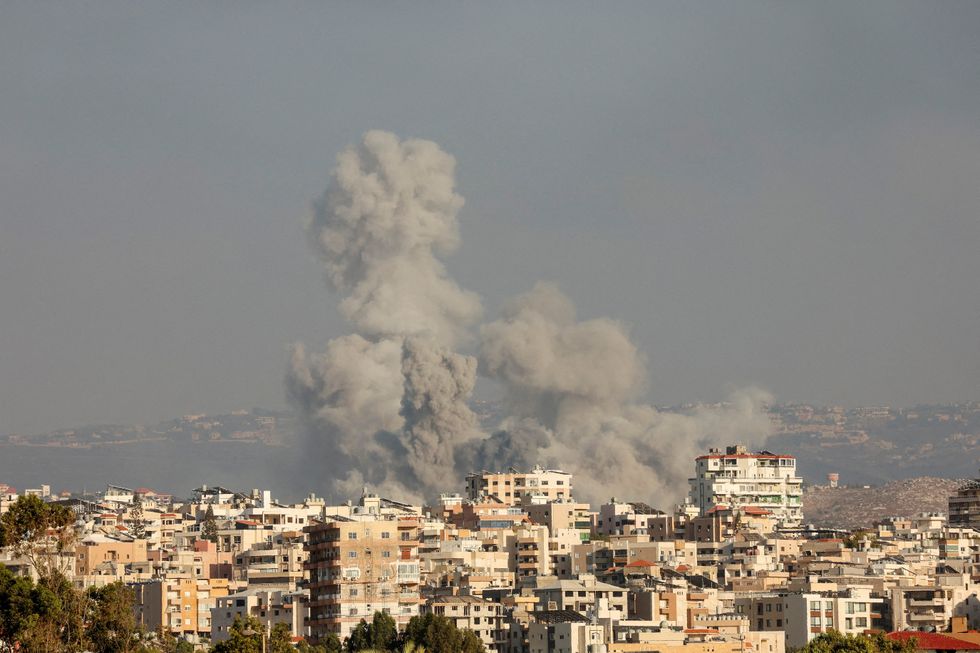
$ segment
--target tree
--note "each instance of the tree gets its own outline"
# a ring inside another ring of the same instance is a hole
[[[240,616],[235,618],[233,625],[229,628],[229,638],[212,647],[212,653],[261,653],[264,633],[264,627],[256,617],[246,616],[243,620]]]
[[[143,509],[142,495],[135,491],[130,512],[132,524],[132,536],[136,539],[146,539],[146,524]]]
[[[366,650],[370,648],[370,625],[362,618],[356,627],[352,629],[351,633],[346,639],[344,643],[344,648],[347,653],[358,653]]]
[[[0,518],[0,547],[10,547],[15,556],[26,558],[32,565],[43,582],[54,582],[56,577],[66,572],[74,555],[73,546],[75,538],[74,526],[75,514],[70,508],[56,504],[45,503],[38,496],[26,495],[18,498]]]
[[[417,647],[423,647],[427,653],[485,653],[485,648],[481,640],[470,629],[458,629],[450,619],[430,613],[422,616],[413,617],[407,625],[402,640],[405,645],[410,643]]]
[[[345,643],[345,648],[348,653],[358,653],[366,651],[378,653],[396,650],[398,646],[398,632],[396,622],[389,614],[379,611],[374,614],[371,624],[362,619],[352,631]]]
[[[289,626],[284,623],[277,623],[272,629],[269,635],[267,653],[290,653],[295,650],[292,645],[292,632]]]
[[[37,651],[81,651],[86,645],[83,623],[85,597],[60,574],[56,574],[43,583],[34,583],[30,578],[17,576],[0,564],[0,651],[16,650],[26,653]]]
[[[218,528],[214,513],[213,506],[209,504],[203,521],[201,530],[203,539],[209,541],[217,543],[218,541]]]
[[[395,647],[398,637],[398,629],[395,621],[388,613],[380,612],[375,612],[369,632],[370,648],[379,651],[386,651],[391,650]]]
[[[87,633],[92,647],[101,653],[129,653],[135,649],[137,642],[133,640],[140,632],[137,626],[134,610],[135,596],[133,590],[119,581],[99,588],[92,588],[87,592],[90,599],[88,625]]]
[[[915,653],[917,649],[914,639],[898,641],[889,639],[881,633],[877,633],[870,635],[859,635],[843,634],[835,630],[831,630],[817,636],[806,645],[800,649],[799,653]]]
[[[184,639],[179,639],[173,635],[170,631],[161,626],[154,635],[153,643],[148,649],[152,651],[158,651],[161,653],[194,653],[195,649],[193,644]]]
[[[309,644],[305,639],[300,641],[296,647],[300,653],[341,653],[343,650],[343,646],[337,634],[329,631],[326,635],[320,637],[320,641],[315,645]]]

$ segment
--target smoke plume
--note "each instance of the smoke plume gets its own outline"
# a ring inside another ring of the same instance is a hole
[[[509,436],[528,458],[537,443],[537,456],[554,460],[573,474],[576,495],[598,501],[613,496],[632,498],[657,497],[661,503],[679,500],[686,491],[686,481],[695,456],[708,446],[736,442],[759,444],[769,432],[769,422],[763,406],[770,397],[759,390],[740,391],[727,404],[712,408],[700,407],[689,414],[665,413],[635,400],[646,376],[644,365],[622,324],[604,318],[577,322],[572,304],[554,285],[540,283],[505,307],[501,318],[482,327],[480,347],[483,372],[505,386],[509,412],[522,419],[520,429]]]
[[[431,141],[398,139],[393,134],[371,130],[357,147],[346,148],[338,157],[328,190],[316,204],[307,231],[332,288],[345,295],[339,306],[358,333],[330,341],[322,354],[307,355],[302,346],[295,346],[286,381],[287,396],[299,411],[309,450],[321,465],[321,474],[332,480],[336,494],[353,494],[361,482],[408,499],[432,496],[453,479],[453,451],[458,442],[476,436],[476,421],[467,404],[475,382],[476,360],[451,351],[481,314],[480,298],[451,281],[437,255],[453,252],[459,242],[457,213],[464,201],[454,190],[455,160]]]
[[[401,140],[386,132],[373,131],[339,155],[327,192],[317,201],[307,230],[331,288],[343,295],[339,306],[357,333],[330,340],[322,353],[308,354],[302,345],[295,346],[285,382],[288,398],[298,411],[306,438],[305,452],[337,496],[351,496],[363,483],[397,498],[424,499],[459,489],[465,472],[482,469],[527,468],[537,463],[563,467],[574,474],[575,495],[582,500],[601,501],[613,495],[665,504],[683,497],[694,456],[713,444],[761,442],[770,428],[763,406],[769,397],[758,390],[741,391],[723,406],[699,408],[684,414],[662,412],[641,402],[646,378],[645,364],[623,325],[610,319],[577,320],[573,304],[553,285],[540,283],[507,305],[498,319],[479,328],[480,372],[503,386],[508,415],[488,437],[469,406],[477,375],[477,359],[457,352],[456,347],[471,341],[471,330],[481,317],[480,299],[451,280],[439,258],[459,246],[457,214],[464,201],[455,191],[455,160],[431,141]]]

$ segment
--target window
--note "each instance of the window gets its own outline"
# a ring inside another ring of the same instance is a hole
[[[855,623],[856,627],[861,628],[868,628],[868,621],[867,617],[855,617]]]
[[[390,539],[390,532],[386,531],[383,531],[381,534],[381,539]]]
[[[348,555],[350,559],[351,558],[356,558],[357,556],[357,552],[355,551],[350,551]]]
[[[811,620],[811,626],[819,627],[821,624],[821,618],[818,616],[812,616],[810,622]]]
[[[357,538],[357,533],[352,531],[348,533],[348,539],[352,540],[356,540]]]
[[[811,601],[810,604],[810,610],[815,611],[819,611],[820,609],[820,601]]]

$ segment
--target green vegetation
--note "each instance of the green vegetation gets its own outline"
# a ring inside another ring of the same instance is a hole
[[[881,632],[869,635],[846,635],[836,631],[832,630],[819,635],[799,650],[799,653],[915,653],[917,649],[914,641],[910,640],[900,641],[889,640]]]
[[[43,583],[52,583],[66,572],[73,556],[75,513],[69,508],[60,505],[43,502],[38,496],[20,496],[0,518],[0,547],[9,547],[15,556],[26,558],[37,572]]]
[[[142,496],[138,493],[134,493],[131,509],[131,514],[133,526],[131,535],[136,539],[146,539],[146,523],[144,515]]]
[[[343,649],[344,653],[485,653],[485,648],[481,640],[470,629],[458,629],[454,623],[446,617],[429,614],[412,618],[407,625],[404,632],[399,634],[394,620],[385,613],[377,612],[370,623],[362,619],[344,643]],[[339,649],[339,641],[335,650],[329,642],[323,650],[327,653],[336,653]],[[302,644],[299,650],[304,651]]]
[[[35,584],[29,577],[18,576],[0,564],[0,653],[10,653],[15,650],[22,653],[74,653],[87,650],[99,653],[135,653],[140,651],[159,650],[168,653],[182,653],[176,645],[171,650],[149,647],[135,620],[133,606],[134,600],[132,590],[120,582],[84,591],[74,588],[63,575],[56,574]]]
[[[218,527],[214,513],[213,506],[209,505],[208,506],[201,528],[201,533],[202,539],[216,543],[218,540]]]

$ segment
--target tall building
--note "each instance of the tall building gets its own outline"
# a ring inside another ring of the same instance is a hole
[[[776,454],[766,451],[751,453],[742,445],[728,446],[724,454],[714,448],[707,454],[696,458],[695,477],[690,479],[690,500],[703,516],[720,507],[738,511],[750,508],[770,511],[778,523],[784,526],[796,526],[802,522],[802,479],[796,473],[796,461],[793,456]]]
[[[304,529],[308,536],[306,547],[310,557],[306,565],[310,594],[310,635],[315,642],[330,632],[335,632],[343,641],[362,618],[370,621],[376,611],[388,613],[401,628],[414,616],[418,615],[420,601],[419,580],[418,535],[419,523],[417,517],[398,517],[394,515],[359,515],[351,518],[335,517],[329,522],[311,524]]]
[[[466,478],[467,495],[470,500],[477,501],[487,497],[493,497],[507,505],[518,505],[538,502],[547,502],[572,498],[572,474],[559,470],[547,470],[536,465],[530,472],[522,472],[512,469],[505,472],[483,472],[469,474]]]
[[[950,526],[957,526],[980,527],[980,479],[975,479],[958,489],[955,495],[950,496],[948,500],[948,521]]]

